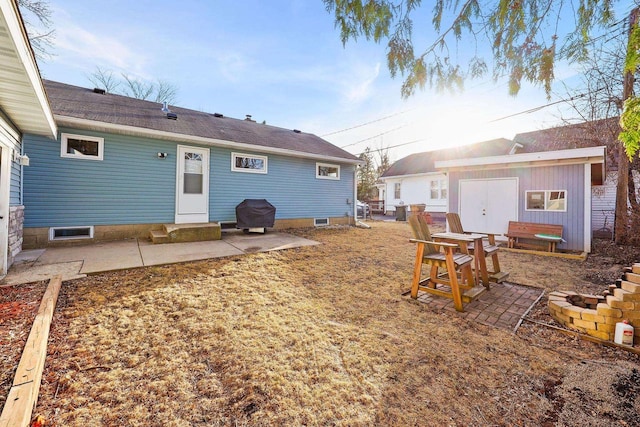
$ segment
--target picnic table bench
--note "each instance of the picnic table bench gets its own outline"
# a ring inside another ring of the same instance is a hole
[[[555,252],[557,244],[564,241],[562,237],[563,225],[534,223],[527,222],[509,221],[508,231],[505,235],[508,239],[508,248],[545,249],[550,252]]]

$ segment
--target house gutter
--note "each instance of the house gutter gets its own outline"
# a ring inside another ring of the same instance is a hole
[[[440,170],[454,171],[462,170],[499,169],[525,167],[537,167],[559,165],[605,163],[606,146],[574,149],[509,155],[439,161],[435,161],[435,167]]]
[[[419,177],[427,176],[442,175],[442,172],[435,171],[433,172],[428,172],[409,174],[400,175],[386,176],[380,177],[381,180],[394,179],[404,178]]]
[[[145,137],[183,143],[190,143],[217,147],[258,151],[270,154],[278,154],[292,157],[328,161],[346,164],[359,165],[364,163],[362,160],[308,153],[292,150],[255,145],[224,140],[177,133],[117,124],[59,115],[53,115],[59,126],[63,126],[88,130],[120,134],[132,136]]]

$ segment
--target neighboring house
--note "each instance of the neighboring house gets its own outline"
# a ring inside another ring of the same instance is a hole
[[[281,228],[350,223],[355,215],[355,190],[357,157],[312,134],[260,124],[249,119],[243,120],[171,106],[165,109],[161,104],[45,80],[45,86],[59,131],[55,138],[31,134],[24,136],[24,149],[32,161],[24,174],[25,248],[41,247],[76,238],[103,240],[147,236],[150,230],[160,228],[162,224],[180,223],[235,222],[235,207],[245,199],[266,199],[276,207],[276,228]]]
[[[593,185],[592,190],[592,228],[594,237],[613,238],[615,211],[616,189],[618,176],[617,169],[620,143],[617,138],[620,131],[618,116],[613,118],[591,121],[536,131],[517,134],[513,140],[523,145],[522,151],[529,152],[537,152],[563,149],[602,146],[607,146],[606,175],[601,185]],[[638,173],[634,173],[636,188],[640,188],[640,177]]]
[[[449,192],[447,175],[443,172],[436,169],[435,162],[441,160],[500,155],[514,153],[519,145],[507,139],[496,139],[470,145],[447,149],[412,154],[395,162],[380,178],[382,184],[378,186],[380,196],[384,201],[386,214],[394,214],[396,205],[426,204],[426,211],[434,216],[443,218],[447,210],[447,201]]]
[[[602,185],[605,174],[606,147],[589,147],[576,149],[437,161],[434,165],[437,169],[447,173],[449,182],[448,212],[459,212],[464,229],[501,234],[506,234],[510,220],[562,225],[565,242],[557,247],[561,249],[590,252],[592,233],[591,215],[592,203],[592,186]]]
[[[0,275],[4,275],[22,246],[22,226],[24,209],[22,179],[23,170],[29,163],[28,157],[23,155],[22,139],[24,134],[37,135],[43,138],[54,138],[57,132],[56,127],[39,74],[34,55],[29,43],[16,3],[12,1],[0,1],[0,188]]]

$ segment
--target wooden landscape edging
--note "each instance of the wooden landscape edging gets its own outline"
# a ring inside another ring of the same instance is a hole
[[[579,254],[575,254],[559,252],[551,252],[531,250],[526,249],[508,248],[500,246],[500,251],[519,253],[531,254],[552,257],[567,259],[581,260],[584,261],[587,257],[587,253],[583,252]]]
[[[47,343],[52,319],[62,282],[62,276],[58,275],[50,279],[49,284],[43,297],[21,357],[12,386],[7,397],[0,419],[0,427],[25,427],[29,425],[37,401],[47,350]]]

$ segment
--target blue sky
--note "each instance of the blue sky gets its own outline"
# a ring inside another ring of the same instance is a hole
[[[86,87],[93,86],[87,77],[98,67],[118,73],[124,72],[141,79],[170,81],[178,87],[178,106],[240,118],[250,113],[256,121],[314,133],[357,155],[368,146],[374,149],[401,145],[388,151],[393,161],[408,154],[502,137],[511,138],[517,133],[554,126],[560,122],[560,112],[556,107],[491,123],[496,119],[548,103],[542,89],[525,86],[517,98],[508,96],[506,82],[467,82],[465,93],[454,95],[426,90],[406,101],[400,98],[401,77],[392,80],[386,67],[385,46],[361,40],[343,46],[332,16],[325,9],[321,0],[219,1],[113,0],[106,2],[79,0],[49,0],[56,37],[52,57],[39,65],[44,78]],[[555,75],[568,82],[576,79],[574,69],[561,65]]]

